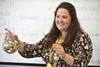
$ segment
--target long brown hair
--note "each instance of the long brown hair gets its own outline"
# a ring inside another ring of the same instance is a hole
[[[50,31],[48,35],[49,36],[51,40],[49,40],[53,43],[54,43],[58,36],[62,34],[61,33],[60,30],[56,27],[55,20],[56,15],[59,8],[63,8],[67,10],[68,10],[72,20],[71,19],[71,24],[67,31],[68,31],[68,33],[64,41],[63,45],[68,47],[72,47],[71,46],[75,39],[77,35],[77,33],[82,32],[82,30],[80,26],[79,22],[77,18],[75,7],[71,4],[67,2],[62,2],[56,9],[55,14],[53,26]]]

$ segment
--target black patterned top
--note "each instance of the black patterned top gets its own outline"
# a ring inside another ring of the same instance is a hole
[[[74,64],[72,65],[70,65],[62,59],[63,63],[64,63],[63,67],[86,67],[88,64],[92,56],[92,53],[93,49],[91,40],[87,33],[82,33],[78,35],[74,41],[72,45],[72,49],[67,48],[69,47],[64,47],[66,53],[74,57]],[[42,57],[45,62],[48,63],[48,58],[49,54],[53,51],[51,51],[51,47],[49,48],[46,47],[48,46],[50,42],[49,43],[49,39],[46,35],[39,43],[33,44],[29,44],[25,42],[24,43],[25,45],[23,49],[25,50],[23,51],[18,51],[21,55],[22,56],[28,58],[38,57]]]

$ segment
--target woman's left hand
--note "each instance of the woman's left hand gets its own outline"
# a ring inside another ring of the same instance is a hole
[[[53,50],[57,53],[59,57],[61,57],[65,55],[65,53],[64,49],[61,44],[53,44],[52,46]]]

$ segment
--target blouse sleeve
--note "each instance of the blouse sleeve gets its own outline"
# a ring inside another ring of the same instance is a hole
[[[41,56],[42,51],[46,46],[47,44],[46,43],[48,39],[46,35],[41,41],[35,44],[29,44],[25,42],[23,42],[24,44],[23,51],[19,51],[18,49],[18,51],[20,55],[26,58],[30,58],[37,57]]]
[[[87,33],[83,34],[79,37],[78,38],[74,45],[75,45],[73,52],[74,50],[74,65],[73,63],[74,67],[86,67],[88,64],[92,56],[92,52],[93,48],[92,47],[92,43],[90,38]]]

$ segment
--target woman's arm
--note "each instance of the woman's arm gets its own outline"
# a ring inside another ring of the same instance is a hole
[[[70,65],[73,65],[74,63],[74,57],[64,52],[63,54],[62,52],[62,59],[67,63]]]
[[[61,55],[63,60],[64,60],[66,63],[68,63],[69,65],[77,67],[76,66],[79,66],[79,67],[86,67],[88,64],[92,56],[92,50],[94,49],[92,48],[92,42],[91,42],[91,39],[89,38],[88,34],[84,34],[80,36],[75,42],[73,45],[72,50],[69,49],[71,52],[65,53],[65,51],[62,50]],[[59,50],[62,49],[60,48]],[[60,53],[60,52],[58,51]],[[67,51],[67,50],[66,51]],[[72,52],[72,53],[71,52]],[[70,54],[71,53],[71,54]]]
[[[47,45],[43,42],[45,41],[46,43],[46,35],[42,40],[35,44],[29,44],[25,42],[20,41],[19,39],[17,40],[19,44],[18,51],[20,55],[26,58],[29,58],[41,56],[43,48]]]
[[[86,67],[90,61],[91,57],[92,57],[92,53],[93,49],[91,40],[88,34],[86,33],[82,34],[76,41],[75,44],[72,44],[76,46],[73,47],[73,53],[74,51],[73,55],[74,59],[74,63],[73,66],[77,66]]]

